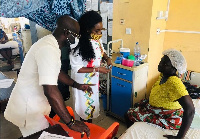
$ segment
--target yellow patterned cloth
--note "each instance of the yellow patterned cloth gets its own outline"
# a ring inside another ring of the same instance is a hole
[[[189,95],[188,92],[185,87],[181,80],[181,79],[176,76],[173,76],[169,77],[167,81],[163,84],[159,84],[162,77],[162,75],[160,75],[158,80],[154,85],[152,88],[150,95],[149,101],[150,105],[154,106],[155,107],[160,107],[166,109],[172,110],[173,109],[178,109],[182,108],[178,101],[177,100],[183,96]]]

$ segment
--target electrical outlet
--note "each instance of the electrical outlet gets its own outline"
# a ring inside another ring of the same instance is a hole
[[[131,28],[126,28],[126,34],[131,34]]]
[[[160,30],[161,29],[157,28],[157,34],[160,34]]]

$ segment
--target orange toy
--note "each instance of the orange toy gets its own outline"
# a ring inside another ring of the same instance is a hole
[[[115,122],[110,126],[107,130],[97,125],[90,123],[85,122],[85,124],[89,127],[90,131],[90,139],[112,139],[117,134],[119,126],[119,123]],[[81,137],[81,133],[74,131],[68,128],[69,127],[65,124],[60,122],[59,123],[60,117],[56,115],[53,118],[53,119],[45,115],[45,117],[52,126],[58,124],[60,124],[65,131],[67,131],[69,136],[74,138],[75,139],[80,139]],[[67,106],[66,108],[67,108],[70,114],[70,115],[74,117],[74,113],[71,107]],[[81,139],[87,139],[87,137],[85,134],[84,137]]]

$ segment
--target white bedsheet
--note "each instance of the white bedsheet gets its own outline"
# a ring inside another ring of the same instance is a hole
[[[199,115],[200,113],[200,99],[193,99],[192,98],[195,109],[195,110]]]
[[[179,130],[174,130],[162,129],[161,127],[151,124],[144,122],[136,122],[122,134],[119,138],[120,139],[167,139],[162,135],[177,135],[178,131]],[[187,133],[185,138],[188,139],[200,139],[200,129],[194,129],[190,128]],[[200,99],[193,99],[193,102],[195,107],[195,111],[200,114]]]
[[[0,44],[0,49],[11,48],[18,48],[18,43],[15,41],[8,41],[8,42],[4,44]]]
[[[10,41],[5,44],[0,44],[0,49],[9,48],[13,48],[12,51],[12,55],[18,55],[19,53],[18,43],[15,41]],[[3,58],[1,54],[0,53],[0,58]]]

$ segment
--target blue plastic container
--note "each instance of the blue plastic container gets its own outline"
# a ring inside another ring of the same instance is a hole
[[[130,49],[128,48],[120,48],[120,52],[122,56],[123,55],[124,58],[128,58],[128,57],[130,54]]]
[[[115,61],[115,64],[121,64],[122,62],[123,57],[117,57]]]
[[[25,29],[30,29],[30,25],[26,24],[24,25]]]

